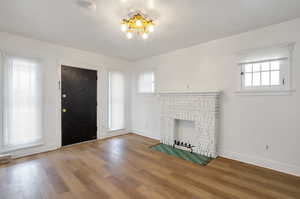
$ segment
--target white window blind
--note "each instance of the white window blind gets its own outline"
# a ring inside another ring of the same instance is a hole
[[[41,67],[38,61],[22,58],[10,56],[4,56],[3,79],[4,90],[3,111],[3,144],[5,149],[16,148],[42,142],[42,117],[42,74]]]
[[[292,52],[294,44],[286,44],[277,46],[263,49],[259,49],[253,50],[239,54],[240,77],[241,83],[241,90],[279,90],[288,89],[289,85],[290,67]]]
[[[138,92],[141,93],[154,93],[155,91],[155,79],[154,72],[150,71],[146,71],[148,72],[143,72],[139,74],[138,79]]]
[[[125,127],[125,77],[123,73],[118,71],[112,71],[110,72],[109,73],[109,115],[108,113],[109,120],[108,124],[110,130],[117,130],[124,129]]]

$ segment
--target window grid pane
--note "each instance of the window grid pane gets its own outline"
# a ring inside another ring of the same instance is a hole
[[[243,67],[245,67],[245,72],[252,72],[252,64],[247,64]]]
[[[252,76],[253,80],[252,81],[252,86],[260,86],[261,84],[261,76],[260,72],[254,72]]]
[[[261,65],[262,69],[261,67],[261,71],[269,71],[270,69],[270,63],[268,62],[263,62]]]
[[[245,73],[245,87],[252,87],[252,73]]]
[[[257,64],[253,64],[253,72],[257,72],[261,71],[261,67],[259,66],[262,64],[258,63],[255,63]]]
[[[266,72],[262,72],[261,75],[261,85],[264,86],[269,86],[270,84],[270,72],[268,71]]]
[[[274,61],[272,62],[271,63],[271,70],[279,70],[280,69],[280,65],[279,61]]]
[[[276,85],[280,85],[280,71],[271,71],[271,85],[276,86]]]

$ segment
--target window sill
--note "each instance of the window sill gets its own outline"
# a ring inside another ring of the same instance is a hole
[[[44,143],[42,142],[38,142],[36,143],[25,145],[18,147],[14,147],[2,150],[1,149],[1,153],[6,153],[13,152],[21,150],[23,150],[31,148],[38,147],[44,145]]]
[[[235,92],[236,95],[245,96],[275,96],[280,95],[278,96],[283,95],[293,95],[291,94],[297,91],[295,90],[282,90],[278,89],[280,90],[240,90]]]

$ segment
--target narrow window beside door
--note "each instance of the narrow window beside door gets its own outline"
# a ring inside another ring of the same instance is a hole
[[[109,104],[108,125],[110,130],[120,130],[125,128],[125,78],[123,73],[118,71],[111,71],[113,72],[109,72]]]
[[[3,67],[4,75],[4,86],[3,121],[3,143],[4,149],[8,149],[21,148],[29,145],[33,145],[42,142],[42,76],[41,67],[38,61],[22,58],[10,56],[4,56],[4,69]]]

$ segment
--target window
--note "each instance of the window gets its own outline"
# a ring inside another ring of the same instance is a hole
[[[108,125],[110,130],[117,130],[124,129],[125,127],[125,78],[123,72],[113,71],[109,73],[109,111],[108,117],[109,117],[108,121]]]
[[[4,59],[3,76],[4,82],[3,119],[3,143],[4,149],[8,149],[21,148],[30,145],[36,144],[42,141],[42,126],[43,121],[42,110],[42,75],[40,63],[36,61],[28,59],[10,56],[5,56]]]
[[[239,56],[240,76],[240,92],[247,92],[249,91],[254,92],[258,91],[259,92],[288,91],[290,84],[290,66],[293,48],[294,44],[285,44],[263,49],[252,50],[245,53],[241,53]]]
[[[149,71],[147,72],[143,72],[139,74],[138,79],[138,92],[141,93],[154,93],[155,91],[155,79],[154,72]]]
[[[241,67],[242,73],[241,71],[242,87],[245,88],[280,88],[285,86],[285,82],[284,69],[287,64],[288,59],[281,59],[279,60],[265,61],[250,63],[246,63],[241,65]]]

